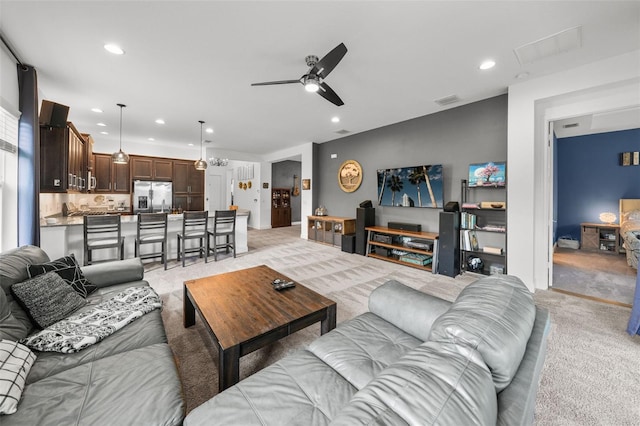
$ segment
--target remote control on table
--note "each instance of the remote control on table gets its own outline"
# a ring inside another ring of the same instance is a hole
[[[292,281],[288,281],[290,282],[282,282],[274,285],[274,289],[278,291],[280,291],[289,288],[295,287],[295,283]]]

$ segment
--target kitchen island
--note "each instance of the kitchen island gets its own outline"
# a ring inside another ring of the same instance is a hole
[[[80,264],[84,262],[83,237],[83,216],[69,216],[50,218],[41,221],[41,248],[47,252],[52,260],[73,253]],[[137,229],[137,215],[121,215],[122,234],[125,238],[124,247],[124,258],[134,258],[134,246]],[[177,233],[182,231],[183,214],[168,214],[167,243],[168,259],[174,261],[177,257]],[[247,236],[248,218],[251,210],[245,209],[238,209],[236,219],[236,254],[248,252]],[[95,251],[92,257],[97,261],[117,256],[114,248]],[[214,212],[210,212],[209,229],[213,231],[213,220]],[[154,251],[159,250],[159,246],[153,248]],[[152,248],[143,248],[144,252]]]

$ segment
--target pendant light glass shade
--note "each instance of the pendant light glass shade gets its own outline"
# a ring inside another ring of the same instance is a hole
[[[207,162],[202,159],[202,145],[203,141],[202,136],[202,127],[205,122],[201,120],[199,122],[201,126],[200,132],[200,136],[201,154],[200,159],[194,162],[194,166],[196,170],[206,170],[207,168]]]
[[[129,155],[122,151],[122,109],[127,106],[123,104],[117,104],[120,108],[120,140],[119,151],[112,154],[111,159],[114,164],[128,164],[129,160]]]

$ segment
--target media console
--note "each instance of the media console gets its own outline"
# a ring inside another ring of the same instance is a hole
[[[417,232],[377,226],[366,227],[368,234],[366,252],[367,256],[424,270],[433,272],[437,271],[438,234],[429,232]]]

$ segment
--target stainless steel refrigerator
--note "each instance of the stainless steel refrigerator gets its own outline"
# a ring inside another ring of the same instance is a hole
[[[173,202],[172,195],[172,182],[143,181],[137,180],[134,181],[133,210],[134,214],[140,213],[171,212]]]

